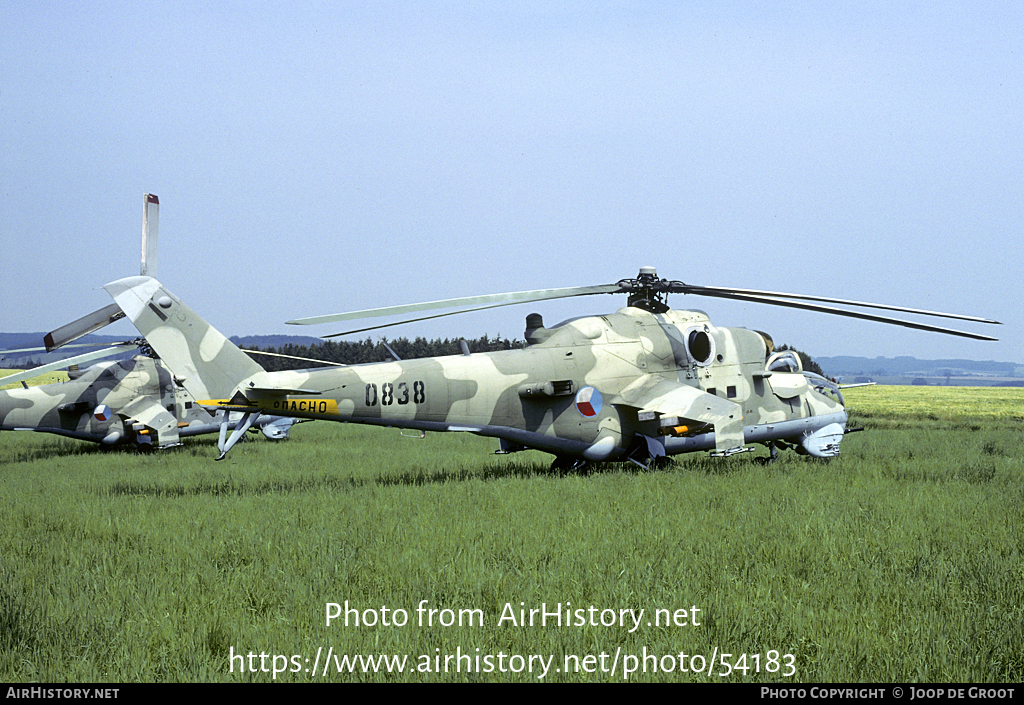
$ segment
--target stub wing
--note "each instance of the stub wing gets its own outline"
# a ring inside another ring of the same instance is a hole
[[[714,428],[716,452],[728,452],[744,444],[742,409],[738,404],[658,375],[643,375],[625,388],[610,403],[636,409],[639,420],[655,422],[663,435],[683,434],[700,430],[702,426]]]
[[[126,423],[131,425],[135,430],[140,444],[152,445],[160,449],[179,444],[178,419],[160,404],[157,397],[144,395],[138,397],[121,409],[120,413],[127,418]]]

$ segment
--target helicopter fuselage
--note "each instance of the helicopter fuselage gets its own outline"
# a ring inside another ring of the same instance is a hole
[[[461,431],[499,438],[503,452],[535,448],[561,457],[597,461],[625,458],[643,459],[700,450],[734,452],[745,443],[781,442],[813,455],[835,456],[847,417],[837,388],[821,378],[808,378],[795,364],[769,370],[770,338],[744,328],[716,328],[702,311],[674,310],[656,314],[628,306],[613,314],[574,319],[553,328],[528,331],[532,344],[517,350],[367,364],[353,366],[267,373],[259,388],[229,400],[207,400],[200,403],[229,409],[429,431]]]
[[[177,419],[174,414],[181,402],[177,399],[169,372],[152,358],[137,356],[130,360],[101,362],[73,374],[68,381],[32,387],[0,391],[0,430],[31,430],[111,445],[134,439],[137,431],[156,436],[171,433],[177,438]],[[134,431],[130,422],[126,425],[126,417],[142,423]],[[131,410],[125,415],[117,413],[126,409]]]

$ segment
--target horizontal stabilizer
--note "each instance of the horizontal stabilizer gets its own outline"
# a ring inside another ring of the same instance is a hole
[[[321,395],[322,392],[314,390],[259,387],[245,387],[244,391],[240,389],[229,399],[212,399],[198,400],[199,404],[206,407],[231,408],[237,410],[258,406],[262,403],[284,400],[289,396]]]
[[[282,397],[290,395],[321,395],[321,391],[298,388],[285,388],[251,387],[246,390],[247,394],[254,397]]]

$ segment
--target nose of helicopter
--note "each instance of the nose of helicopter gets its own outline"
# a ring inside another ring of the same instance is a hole
[[[837,457],[840,452],[840,446],[845,430],[845,418],[843,423],[831,423],[804,437],[801,441],[802,449],[814,457],[824,458]]]

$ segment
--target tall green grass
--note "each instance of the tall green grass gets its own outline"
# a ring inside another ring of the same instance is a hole
[[[535,452],[494,457],[495,442],[464,434],[429,434],[425,440],[402,439],[395,431],[318,422],[298,426],[284,444],[258,440],[241,444],[218,464],[213,440],[195,440],[171,452],[140,456],[41,435],[2,433],[0,442],[0,681],[270,681],[271,672],[242,672],[230,653],[300,656],[298,673],[289,659],[275,680],[307,682],[325,678],[308,672],[317,654],[407,654],[410,667],[447,654],[555,655],[549,681],[622,681],[623,671],[561,672],[565,655],[633,654],[671,655],[758,654],[760,666],[721,677],[649,668],[629,675],[632,681],[853,681],[1020,682],[1024,676],[1024,546],[1023,434],[1004,419],[979,418],[976,429],[950,426],[940,417],[849,435],[840,459],[825,464],[786,453],[771,466],[743,456],[721,461],[694,454],[663,470],[645,473],[631,465],[610,465],[565,478],[548,470],[549,457]],[[646,610],[641,627],[497,625],[505,605]],[[537,673],[337,673],[330,670],[327,681],[537,681]],[[405,609],[411,618],[406,626],[325,625],[326,604],[347,602],[360,610]],[[479,610],[483,624],[418,626],[415,609],[424,599],[435,610]],[[697,606],[699,626],[648,626],[655,609],[686,610]],[[766,669],[768,651],[793,655],[795,675]],[[855,389],[847,402],[857,418]]]

